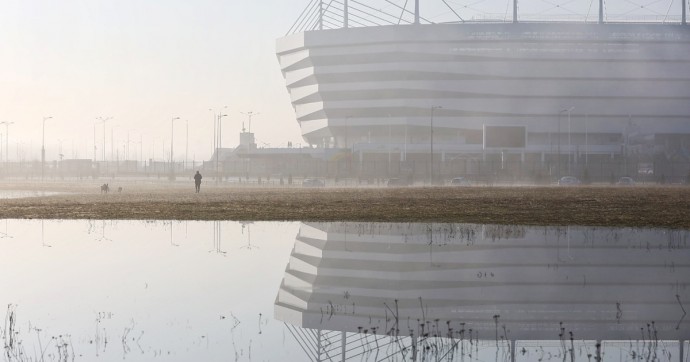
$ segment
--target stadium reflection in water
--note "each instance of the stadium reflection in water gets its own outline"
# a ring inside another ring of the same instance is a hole
[[[276,318],[282,320],[312,360],[385,360],[389,358],[411,360],[457,360],[461,359],[539,361],[545,360],[582,361],[655,360],[682,361],[682,340],[690,337],[690,329],[685,315],[690,297],[690,253],[687,231],[569,227],[537,227],[459,224],[391,224],[333,223],[327,224],[302,224],[276,302]]]
[[[687,361],[690,325],[684,313],[690,306],[690,232],[668,230],[442,224],[233,222],[0,220],[0,332],[4,360],[112,361],[260,360],[265,361],[513,361]]]

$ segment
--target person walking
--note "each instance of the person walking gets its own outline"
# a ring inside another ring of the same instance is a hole
[[[200,192],[200,188],[202,177],[198,170],[194,176],[195,183],[196,193],[199,193]]]

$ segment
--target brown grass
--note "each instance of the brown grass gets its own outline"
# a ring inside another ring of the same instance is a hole
[[[191,184],[164,184],[132,183],[125,184],[123,193],[112,192],[101,196],[97,184],[66,185],[62,184],[18,185],[0,184],[0,190],[37,189],[68,192],[60,195],[32,198],[0,200],[0,218],[91,219],[257,220],[334,221],[438,222],[494,223],[499,224],[622,226],[679,228],[690,229],[690,187],[579,187],[575,188],[555,187],[482,187],[460,188],[441,187],[389,188],[341,188],[307,189],[297,187],[285,188],[214,187],[203,185],[201,194],[195,194]]]

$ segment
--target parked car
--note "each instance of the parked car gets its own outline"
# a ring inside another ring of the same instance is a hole
[[[635,185],[635,181],[630,177],[622,177],[618,180],[617,185],[626,186],[633,186]]]
[[[325,183],[321,180],[319,179],[309,178],[303,180],[302,185],[304,187],[324,187],[325,185]]]
[[[451,178],[449,185],[452,186],[471,186],[470,181],[463,177],[456,177],[452,179]]]
[[[408,186],[409,184],[405,179],[399,178],[391,178],[387,180],[387,186],[390,187],[395,187]]]
[[[580,185],[581,181],[575,177],[573,176],[565,176],[558,180],[558,185],[567,186],[573,186]]]

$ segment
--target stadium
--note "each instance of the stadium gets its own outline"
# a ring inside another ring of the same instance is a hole
[[[686,22],[686,3],[667,2],[649,15],[618,11],[624,15],[606,13],[614,4],[593,3],[581,16],[568,13],[557,16],[523,14],[517,1],[505,4],[505,14],[474,13],[469,19],[458,2],[439,1],[454,18],[435,21],[424,15],[418,0],[410,6],[385,0],[386,9],[362,1],[312,0],[286,36],[277,40],[277,56],[304,139],[314,147],[336,150],[348,173],[362,177],[407,177],[414,180],[439,181],[459,175],[481,180],[552,180],[568,175],[601,182],[628,176],[647,181],[682,181],[687,177],[690,163],[690,29]],[[569,2],[547,2],[562,12]],[[639,3],[638,9],[650,9],[655,2]]]

